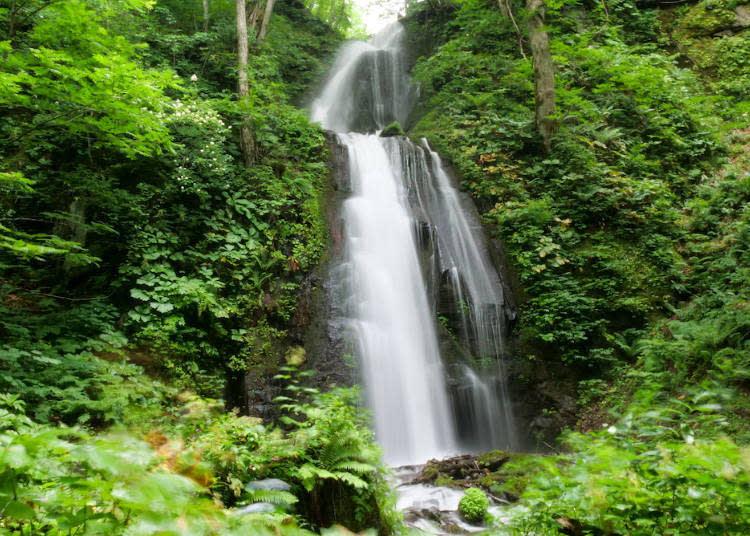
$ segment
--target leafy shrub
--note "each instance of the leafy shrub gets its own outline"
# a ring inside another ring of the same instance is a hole
[[[24,410],[22,402],[15,397],[3,397],[0,401],[0,502],[0,530],[5,534],[46,534],[52,536],[80,533],[104,533],[116,535],[181,534],[209,534],[266,533],[263,524],[252,518],[237,518],[214,503],[208,496],[204,480],[194,466],[181,464],[176,452],[166,448],[155,451],[146,443],[122,434],[92,437],[79,429],[39,425],[17,414]]]
[[[629,33],[605,24],[601,9],[590,13],[563,7],[548,19],[556,72],[556,95],[561,124],[550,155],[542,155],[533,124],[533,76],[529,59],[521,57],[510,19],[480,2],[465,2],[447,25],[456,30],[431,54],[418,60],[413,72],[422,85],[423,115],[409,133],[414,137],[425,137],[456,166],[465,187],[472,193],[487,223],[493,226],[519,275],[525,298],[521,304],[520,327],[524,354],[576,364],[586,375],[630,358],[613,342],[624,329],[643,329],[651,319],[667,311],[686,291],[686,260],[676,243],[685,235],[679,223],[683,203],[692,197],[725,151],[716,137],[713,100],[705,95],[694,74],[678,67],[652,45],[634,47],[633,39],[651,39],[656,27],[653,13],[642,12],[630,2],[616,2],[611,15],[623,22]]]
[[[484,520],[488,510],[489,504],[489,500],[483,491],[477,488],[468,488],[459,502],[458,510],[463,518],[472,523],[478,523]]]
[[[171,396],[169,389],[156,387],[144,374],[141,367],[126,362],[122,351],[128,340],[114,326],[116,311],[112,306],[95,301],[62,308],[54,299],[37,297],[18,292],[6,295],[6,303],[15,307],[0,306],[0,326],[6,342],[0,350],[3,373],[0,377],[0,391],[20,397],[32,418],[40,422],[55,421],[100,427],[116,423],[132,423],[160,412],[165,399]],[[33,298],[34,315],[29,312]],[[97,355],[107,355],[109,359],[105,360]]]
[[[659,400],[659,391],[645,389],[639,401],[623,419],[601,431],[587,434],[569,434],[565,440],[572,453],[542,460],[544,470],[536,473],[527,487],[509,533],[558,535],[564,526],[582,533],[629,534],[635,536],[658,534],[711,535],[746,534],[750,529],[750,451],[721,433],[727,426],[720,412],[722,400],[727,398],[719,391],[694,391],[681,399]]]
[[[222,101],[177,100],[172,113],[164,117],[179,145],[176,159],[163,165],[162,175],[140,185],[135,204],[147,225],[132,219],[127,261],[120,267],[120,285],[135,303],[128,313],[127,327],[137,340],[155,347],[161,353],[164,367],[190,384],[200,368],[216,371],[243,370],[269,360],[267,347],[284,338],[283,326],[294,310],[301,274],[311,269],[323,253],[324,230],[318,200],[327,170],[323,163],[327,154],[320,129],[310,124],[302,113],[284,104],[269,104],[268,117],[263,113],[256,130],[257,141],[264,147],[264,161],[247,171],[234,161],[229,125],[238,112],[233,104]],[[204,389],[202,393],[216,397],[218,390]],[[158,211],[160,218],[148,217]]]

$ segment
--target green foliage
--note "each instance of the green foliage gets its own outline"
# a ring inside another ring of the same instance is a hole
[[[404,136],[406,135],[403,129],[397,121],[390,124],[383,129],[380,134],[381,137]]]
[[[721,402],[727,395],[719,390],[695,390],[676,399],[667,400],[657,391],[645,389],[622,420],[600,432],[567,435],[566,441],[573,454],[539,460],[544,470],[536,473],[523,495],[522,504],[516,511],[514,519],[503,533],[520,534],[558,535],[566,527],[575,527],[580,531],[630,535],[673,534],[697,535],[744,534],[749,530],[750,494],[750,451],[721,433],[726,424],[721,414]]]
[[[173,2],[146,2],[112,2],[102,5],[76,1],[43,3],[28,1],[0,14],[0,21],[15,38],[2,43],[2,68],[0,167],[0,250],[10,285],[63,297],[106,293],[126,316],[124,329],[134,342],[152,345],[162,366],[190,382],[200,376],[205,393],[217,393],[222,386],[216,375],[270,359],[274,345],[282,343],[286,325],[296,304],[298,283],[322,255],[325,232],[318,201],[325,182],[327,155],[321,130],[287,102],[298,97],[321,68],[320,54],[332,51],[341,39],[324,24],[309,17],[300,4],[279,4],[266,44],[253,50],[250,74],[254,81],[252,109],[261,154],[258,166],[248,171],[239,166],[235,132],[244,112],[231,97],[235,81],[233,4],[211,1],[210,26],[203,32],[193,28],[195,9]],[[48,262],[27,279],[23,262],[44,257]]]
[[[342,38],[306,12],[302,4],[279,2],[265,44],[251,46],[252,112],[260,152],[257,166],[246,171],[240,164],[235,131],[247,112],[234,101],[236,68],[233,3],[211,0],[210,25],[202,32],[193,26],[199,3],[140,0],[45,2],[31,0],[0,9],[0,54],[0,308],[1,366],[0,391],[10,394],[12,410],[3,412],[0,444],[3,460],[0,464],[0,533],[225,534],[303,533],[284,512],[244,517],[223,508],[260,501],[293,507],[306,492],[300,476],[303,465],[329,469],[344,486],[358,485],[360,516],[380,516],[372,497],[387,497],[376,450],[353,451],[371,437],[360,425],[353,425],[347,453],[324,450],[350,413],[331,399],[319,406],[330,415],[324,432],[313,425],[297,438],[249,418],[227,413],[220,404],[177,391],[143,374],[165,373],[205,393],[220,394],[224,375],[275,362],[283,353],[287,325],[295,309],[299,282],[318,263],[326,237],[320,202],[325,185],[327,152],[321,130],[288,103],[298,99],[323,66],[321,56],[335,48]],[[247,484],[269,475],[292,481],[294,493],[259,491]],[[308,526],[317,522],[301,506],[296,516]],[[316,451],[307,451],[306,434],[317,437]],[[122,426],[147,439],[147,444],[118,430]]]
[[[171,72],[144,71],[135,61],[135,47],[122,37],[109,33],[102,24],[103,15],[91,9],[83,1],[53,2],[34,16],[34,27],[24,37],[24,47],[17,47],[5,40],[2,46],[5,57],[0,105],[9,119],[3,123],[4,144],[17,147],[19,143],[41,143],[55,136],[64,136],[70,145],[83,143],[92,151],[103,149],[120,152],[129,159],[170,148],[170,142],[166,128],[157,115],[166,105],[163,90],[174,85]]]
[[[563,10],[551,19],[560,127],[550,155],[542,156],[533,123],[533,90],[530,60],[520,57],[512,23],[494,7],[468,1],[447,25],[458,30],[431,55],[418,61],[414,71],[423,88],[425,115],[409,133],[414,137],[425,137],[453,162],[484,213],[485,221],[494,226],[518,270],[526,297],[520,317],[524,354],[571,362],[590,370],[627,358],[611,342],[623,328],[640,328],[669,307],[675,296],[686,292],[685,260],[673,244],[685,234],[678,221],[683,203],[694,194],[702,178],[723,155],[716,137],[712,101],[704,96],[692,73],[675,67],[669,58],[652,50],[627,46],[617,28],[597,25],[599,13],[578,22],[579,32],[568,29],[580,12]]]
[[[325,173],[323,162],[327,155],[320,129],[310,125],[301,113],[285,105],[272,105],[272,114],[257,127],[257,140],[267,148],[266,161],[246,172],[233,159],[234,145],[229,142],[229,120],[215,110],[227,106],[226,101],[175,102],[175,112],[166,120],[174,132],[177,158],[166,165],[161,178],[140,185],[136,206],[145,220],[150,213],[160,213],[160,218],[147,225],[138,225],[129,232],[128,260],[121,268],[121,286],[128,289],[136,304],[128,313],[128,325],[138,339],[151,344],[169,358],[166,364],[181,374],[191,372],[179,364],[184,357],[205,366],[211,361],[240,371],[266,357],[253,350],[284,334],[267,322],[287,320],[297,302],[295,293],[301,273],[313,268],[323,251],[323,224],[319,213],[318,194],[323,188]]]
[[[296,496],[289,492],[280,490],[271,490],[245,487],[245,491],[247,491],[247,500],[252,503],[257,502],[266,502],[280,506],[291,506],[299,501]]]
[[[477,488],[467,488],[458,505],[458,511],[464,519],[472,523],[478,523],[484,520],[489,506],[489,500],[483,491]]]
[[[718,96],[712,96],[696,73],[676,67],[675,59],[658,50],[669,42],[658,30],[657,13],[626,2],[609,3],[609,24],[599,10],[589,14],[563,6],[549,20],[556,71],[556,87],[560,126],[550,155],[542,155],[533,128],[533,88],[530,62],[520,57],[509,21],[497,21],[490,30],[481,26],[499,16],[480,3],[466,2],[445,27],[446,42],[414,67],[424,92],[423,115],[409,135],[424,137],[452,161],[512,259],[524,290],[520,326],[523,355],[568,362],[579,370],[579,402],[586,411],[581,426],[610,421],[601,432],[567,433],[562,456],[510,461],[501,471],[510,477],[498,486],[489,476],[483,482],[497,492],[523,496],[511,522],[495,529],[501,534],[744,534],[748,532],[748,371],[750,367],[750,315],[747,308],[748,270],[748,184],[746,92],[738,91],[747,73],[739,46],[747,37],[747,30],[719,36],[711,34],[728,20],[729,4],[704,2],[679,9],[671,33]],[[721,138],[733,142],[729,164]],[[702,13],[711,20],[690,18]]]
[[[365,28],[359,10],[362,7],[342,0],[305,0],[304,4],[315,16],[335,29],[350,38],[366,38],[366,33]]]
[[[107,530],[116,534],[150,534],[154,527],[173,533],[223,534],[231,530],[261,530],[265,523],[276,526],[291,513],[303,524],[321,525],[337,521],[356,528],[398,523],[377,447],[358,410],[351,405],[358,395],[352,390],[339,390],[321,395],[307,388],[293,393],[310,395],[309,403],[293,405],[296,418],[305,420],[286,432],[263,425],[260,420],[228,413],[218,403],[185,392],[176,399],[170,389],[156,382],[149,386],[150,401],[134,398],[125,402],[126,417],[118,418],[146,436],[147,444],[122,430],[94,436],[81,429],[36,424],[23,415],[27,404],[17,395],[0,396],[0,472],[7,472],[0,479],[0,502],[7,507],[0,519],[0,528],[21,532],[46,525],[51,534],[80,530]],[[319,495],[320,500],[342,500],[327,494],[325,483],[331,479],[349,488],[343,510],[323,519],[309,508],[311,495]],[[279,506],[279,513],[237,517],[222,508],[255,502],[267,502]],[[278,477],[292,484],[292,492],[260,489],[252,485],[255,480]],[[134,377],[121,378],[121,389],[138,393],[144,381]],[[136,409],[147,402],[153,410]],[[283,523],[292,529],[289,518]]]
[[[333,390],[320,395],[317,390],[304,386],[295,379],[294,369],[286,367],[279,378],[290,380],[287,390],[290,395],[277,398],[277,402],[282,402],[281,408],[289,413],[280,420],[293,428],[292,436],[295,442],[306,445],[304,464],[292,469],[291,477],[309,493],[311,504],[338,500],[331,493],[327,483],[338,483],[346,489],[346,502],[353,506],[351,521],[356,527],[381,526],[393,529],[400,520],[395,508],[395,499],[387,484],[387,469],[380,461],[381,450],[374,441],[373,433],[368,427],[369,421],[358,407],[359,397],[356,388]],[[378,514],[373,517],[373,510]]]
[[[3,373],[0,377],[0,391],[18,396],[30,411],[30,416],[39,421],[61,421],[69,424],[82,423],[98,426],[120,422],[136,422],[140,418],[158,411],[163,400],[164,391],[155,389],[147,379],[132,383],[143,374],[140,367],[124,362],[121,349],[128,340],[112,326],[116,313],[112,307],[95,301],[65,308],[60,307],[53,299],[13,293],[6,295],[4,305],[0,308],[2,320],[0,324],[5,343],[0,351]],[[37,315],[30,316],[25,306],[33,298]],[[96,354],[110,356],[107,362]]]
[[[23,410],[23,403],[15,397],[0,398],[0,502],[0,529],[5,534],[51,534],[99,533],[136,535],[161,534],[264,534],[267,529],[253,517],[236,518],[209,499],[206,488],[184,467],[180,468],[166,450],[155,451],[146,443],[121,434],[93,437],[76,428],[59,428],[39,425],[15,413]]]

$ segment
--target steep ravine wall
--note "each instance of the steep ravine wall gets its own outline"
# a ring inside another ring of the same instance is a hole
[[[443,155],[442,162],[454,184],[460,191],[464,206],[470,206],[476,221],[481,221],[481,229],[488,252],[496,270],[500,274],[507,305],[514,314],[509,326],[511,328],[505,366],[513,409],[519,433],[524,439],[524,448],[535,449],[546,449],[555,442],[561,430],[575,425],[578,419],[577,394],[578,376],[575,370],[562,364],[555,352],[536,348],[531,351],[519,328],[519,312],[526,297],[513,263],[508,257],[495,229],[481,220],[480,215],[490,208],[478,205],[477,201],[463,185],[462,177],[456,168]],[[454,16],[455,6],[447,5],[435,10],[423,10],[401,21],[407,32],[407,44],[411,70],[419,57],[431,57],[447,39],[445,23]],[[419,122],[429,107],[418,88],[420,97],[415,104],[404,128],[408,131]],[[443,346],[451,344],[443,330],[441,340]],[[543,356],[533,360],[525,357],[531,353]]]
[[[328,183],[322,194],[321,215],[326,219],[327,247],[320,264],[303,278],[295,313],[286,326],[287,337],[277,343],[275,350],[276,361],[250,370],[244,377],[245,409],[251,415],[272,419],[279,413],[272,400],[282,394],[283,384],[273,379],[281,367],[290,362],[315,373],[305,381],[323,390],[336,385],[351,385],[358,382],[352,348],[348,348],[339,308],[345,297],[336,295],[335,271],[343,259],[343,228],[340,214],[343,201],[351,190],[347,178],[347,150],[339,145],[334,134],[327,131],[326,137],[330,155]],[[505,359],[507,378],[522,449],[535,449],[553,442],[562,428],[576,422],[576,379],[571,372],[554,360],[529,360],[524,358],[524,343],[517,330],[519,304],[524,300],[524,293],[500,242],[492,228],[485,225],[477,225],[476,232],[482,232],[489,256],[502,281],[509,338]],[[406,20],[405,26],[409,31],[409,69],[419,56],[431,54],[441,42],[440,34],[431,32],[438,27],[429,20]],[[471,351],[461,347],[454,336],[438,321],[440,352],[455,359],[470,358]],[[470,193],[460,187],[462,180],[450,163],[443,160],[443,166],[460,192],[461,204],[472,212],[472,219],[479,223],[482,207],[477,207]],[[405,127],[416,124],[425,106],[418,101]],[[455,392],[460,389],[461,378],[452,373],[447,382]],[[429,256],[430,240],[423,242],[425,256]],[[447,309],[438,307],[439,314],[445,314]]]
[[[347,357],[351,352],[346,346],[342,325],[336,322],[336,302],[332,284],[331,271],[341,262],[342,240],[341,204],[348,191],[346,180],[347,157],[345,149],[339,145],[332,133],[326,133],[326,140],[330,156],[328,164],[329,171],[327,183],[320,193],[321,217],[325,219],[326,237],[326,250],[319,264],[310,272],[305,274],[301,283],[295,311],[285,327],[287,336],[276,344],[273,353],[276,357],[275,361],[251,368],[244,376],[245,410],[249,415],[269,420],[279,415],[273,400],[283,394],[284,383],[274,379],[281,367],[290,364],[297,366],[301,370],[312,370],[315,374],[305,379],[308,384],[324,391],[335,386],[349,386],[355,383],[355,372],[351,362]]]

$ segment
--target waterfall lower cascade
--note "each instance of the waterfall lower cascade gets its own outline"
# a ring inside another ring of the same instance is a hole
[[[512,314],[505,304],[502,282],[490,259],[479,218],[469,198],[454,186],[439,157],[423,140],[417,145],[405,137],[379,137],[378,132],[394,120],[404,125],[415,97],[403,51],[404,29],[396,22],[368,42],[350,42],[339,53],[328,81],[311,107],[312,119],[335,133],[348,158],[348,198],[343,202],[344,258],[335,275],[342,310],[360,368],[367,403],[373,412],[376,437],[383,447],[386,461],[393,465],[421,463],[431,458],[495,448],[513,448],[516,442],[503,365],[507,327]]]

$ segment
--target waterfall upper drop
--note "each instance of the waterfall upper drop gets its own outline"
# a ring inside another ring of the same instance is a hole
[[[502,283],[490,260],[479,219],[470,200],[455,189],[438,156],[423,140],[421,147],[403,137],[383,138],[362,132],[375,132],[394,121],[405,123],[415,96],[403,54],[404,29],[396,22],[367,43],[351,42],[340,51],[329,79],[312,106],[312,119],[337,132],[338,143],[347,150],[347,197],[342,206],[344,258],[334,273],[340,309],[359,363],[368,406],[373,410],[375,433],[391,465],[413,463],[466,450],[514,447],[515,437],[503,366],[509,310],[506,306]]]
[[[394,22],[368,42],[354,41],[347,43],[338,54],[332,70],[332,75],[320,95],[311,106],[312,120],[321,123],[324,128],[338,132],[347,132],[351,131],[366,132],[382,128],[394,121],[405,122],[413,100],[412,87],[403,56],[403,41],[406,33],[400,24]]]

